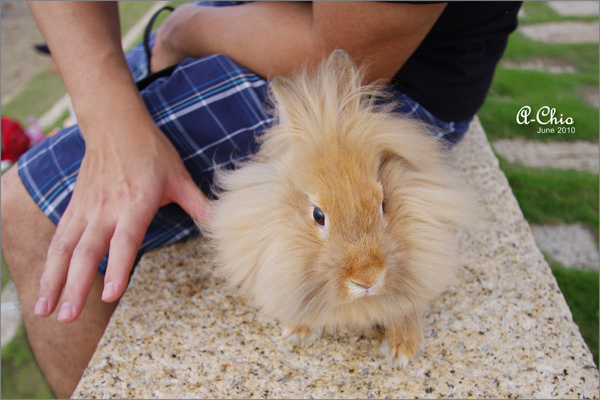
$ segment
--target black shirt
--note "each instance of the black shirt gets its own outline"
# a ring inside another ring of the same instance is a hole
[[[522,2],[493,2],[449,2],[439,18],[423,41],[392,80],[391,84],[399,90],[407,94],[440,119],[450,121],[462,121],[470,119],[483,104],[491,83],[496,65],[503,54],[509,34],[517,27],[517,14]]]

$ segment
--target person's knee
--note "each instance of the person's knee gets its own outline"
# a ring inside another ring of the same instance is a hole
[[[32,270],[25,270],[36,266],[30,265],[25,268],[17,261],[22,258],[30,259],[33,254],[42,254],[47,250],[42,247],[47,246],[55,226],[43,213],[35,203],[25,188],[15,167],[14,167],[2,175],[0,193],[0,243],[11,275],[15,281],[23,274],[29,274]]]
[[[4,174],[1,179],[0,198],[0,228],[1,236],[0,240],[2,251],[6,258],[11,258],[10,255],[15,247],[15,241],[19,233],[18,226],[16,222],[19,216],[18,203],[18,191],[19,177],[16,168],[12,168]],[[8,265],[11,275],[13,274],[11,262]]]
[[[15,168],[11,168],[1,177],[0,200],[0,219],[1,243],[3,251],[8,251],[10,248],[9,243],[14,235],[10,235],[15,231],[14,222],[18,210],[14,208],[18,201],[16,193],[17,186],[19,178]]]

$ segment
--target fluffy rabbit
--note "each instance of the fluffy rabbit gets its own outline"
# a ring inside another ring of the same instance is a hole
[[[383,92],[375,85],[361,85],[362,76],[345,51],[337,50],[313,72],[304,71],[293,79],[275,78],[270,85],[278,123],[260,137],[260,151],[233,171],[218,170],[215,180],[217,200],[212,203],[212,221],[206,232],[214,244],[216,272],[263,311],[276,318],[284,325],[284,335],[296,343],[319,337],[325,328],[385,326],[386,336],[383,346],[394,366],[405,366],[421,345],[421,317],[426,305],[450,283],[457,263],[454,227],[465,219],[465,196],[448,171],[440,145],[421,123],[390,112],[392,106],[378,104]]]

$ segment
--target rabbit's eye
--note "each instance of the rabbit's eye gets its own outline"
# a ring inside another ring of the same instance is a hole
[[[382,213],[385,213],[385,202],[382,202],[381,207]]]
[[[314,207],[313,212],[313,217],[315,221],[318,225],[323,226],[325,225],[325,214],[320,208],[316,207]]]

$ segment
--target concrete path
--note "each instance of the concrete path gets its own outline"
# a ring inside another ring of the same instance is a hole
[[[543,23],[524,25],[520,25],[518,29],[528,38],[544,43],[570,44],[583,43],[598,43],[600,34],[598,21],[590,22],[572,21]],[[548,4],[552,9],[562,16],[570,17],[593,16],[598,16],[600,13],[600,2],[596,1],[549,1]]]
[[[584,268],[599,271],[599,253],[595,237],[592,232],[581,224],[573,224],[571,225],[563,225],[553,226],[535,225],[531,226],[532,232],[539,247],[548,253],[551,257],[562,265],[568,268]]]
[[[522,25],[519,29],[525,36],[533,40],[544,43],[570,44],[587,43],[597,43],[600,32],[598,22],[550,22],[531,25]]]
[[[558,13],[564,16],[592,16],[600,14],[600,6],[598,1],[549,1],[548,5]]]
[[[563,73],[574,73],[578,71],[575,66],[563,60],[555,59],[542,58],[540,59],[535,59],[522,61],[502,60],[499,65],[506,68],[514,68],[527,70],[542,71],[556,74]]]
[[[494,149],[511,163],[519,162],[529,166],[541,168],[573,169],[597,173],[599,172],[599,159],[600,151],[599,144],[590,142],[580,141],[558,142],[541,142],[533,140],[519,139],[501,139],[493,142]]]

